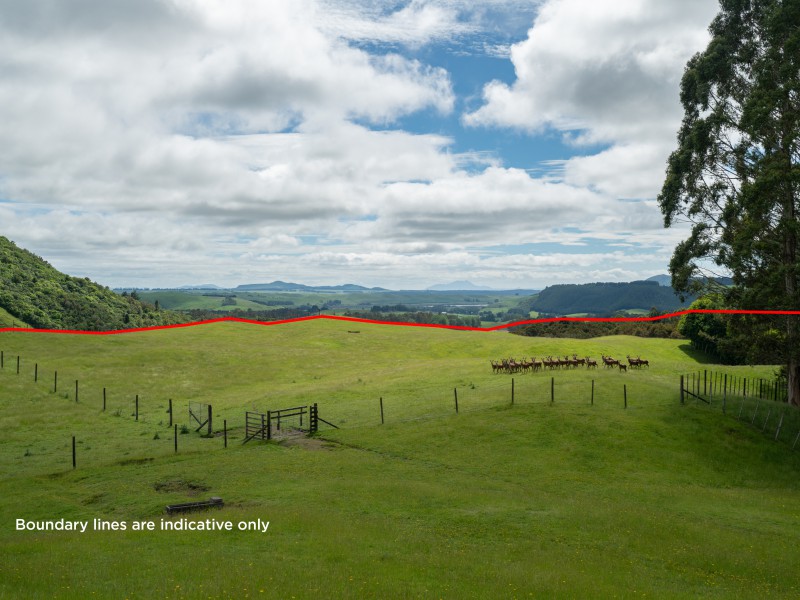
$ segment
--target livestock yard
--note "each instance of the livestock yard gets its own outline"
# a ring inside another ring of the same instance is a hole
[[[681,374],[723,373],[732,380],[774,381],[775,367],[720,367],[689,348],[686,341],[619,336],[581,340],[533,338],[507,334],[322,321],[265,326],[231,323],[105,336],[0,331],[1,508],[5,525],[1,537],[0,598],[158,597],[162,598],[325,597],[636,597],[794,597],[800,592],[800,517],[800,448],[792,449],[791,412],[776,437],[761,420],[771,399],[757,399],[755,417],[743,399],[724,413],[718,398],[689,385],[682,405]],[[246,442],[246,413],[295,415],[289,410],[317,405],[321,421],[314,437],[291,436]],[[207,512],[167,513],[166,507],[221,499]],[[619,362],[606,369],[603,356]]]

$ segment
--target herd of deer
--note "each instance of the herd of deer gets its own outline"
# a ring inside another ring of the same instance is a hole
[[[491,359],[492,368],[494,373],[513,373],[536,372],[544,369],[567,368],[576,368],[580,366],[590,368],[599,366],[597,361],[588,357],[579,358],[573,353],[572,359],[568,356],[554,358],[551,355],[540,360],[523,358],[520,362],[513,358],[503,359],[496,361]],[[601,359],[605,367],[617,367],[621,371],[626,371],[628,367],[636,367],[649,366],[649,361],[638,357],[634,358],[627,356],[627,365],[621,361],[608,356],[602,355]]]

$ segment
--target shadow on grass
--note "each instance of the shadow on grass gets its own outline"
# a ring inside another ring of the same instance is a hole
[[[688,357],[697,362],[703,364],[718,364],[719,362],[718,358],[710,354],[692,347],[689,343],[678,345],[678,349],[688,356]]]

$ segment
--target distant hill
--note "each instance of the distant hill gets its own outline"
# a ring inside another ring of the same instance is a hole
[[[341,292],[376,291],[385,291],[384,288],[375,287],[371,288],[353,284],[348,284],[332,286],[310,286],[302,284],[279,281],[275,281],[270,283],[256,284],[246,284],[240,285],[233,289],[237,291],[281,291],[332,292],[336,291]]]
[[[622,311],[640,309],[648,310],[653,307],[662,312],[685,308],[695,298],[689,297],[683,304],[671,288],[659,285],[658,281],[636,281],[628,283],[611,283],[565,284],[550,286],[541,291],[531,304],[531,309],[541,313],[564,315],[579,313],[606,314]]]
[[[17,246],[5,237],[0,237],[0,316],[9,315],[18,321],[10,326],[28,326],[41,329],[63,329],[96,331],[155,326],[184,322],[186,318],[170,311],[162,311],[137,299],[135,294],[122,296],[86,278],[78,278],[61,273],[41,258]]]
[[[656,281],[659,285],[667,287],[671,287],[671,276],[667,274],[659,274],[661,275],[656,275],[649,278],[645,281]],[[721,285],[726,286],[730,286],[733,284],[733,280],[729,277],[718,277],[713,280]],[[703,281],[707,281],[707,279],[702,279]]]
[[[657,282],[660,286],[667,287],[671,287],[671,276],[666,274],[660,274],[648,278],[644,281],[653,281]]]
[[[491,291],[493,288],[485,286],[476,285],[466,280],[457,281],[445,284],[438,284],[428,287],[427,290],[432,291],[475,291],[479,290],[486,291]]]

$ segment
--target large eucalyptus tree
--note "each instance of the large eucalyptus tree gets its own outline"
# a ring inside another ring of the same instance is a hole
[[[731,274],[734,284],[726,293],[729,306],[742,309],[800,310],[800,87],[800,0],[720,0],[721,9],[709,28],[712,38],[707,48],[688,62],[681,84],[681,100],[685,113],[678,135],[678,147],[669,158],[666,177],[659,199],[666,227],[686,218],[692,223],[691,235],[676,247],[670,264],[673,286],[682,293],[690,290],[710,272],[720,267]],[[755,337],[779,346],[787,369],[790,403],[800,404],[800,317],[754,318],[743,323]]]

